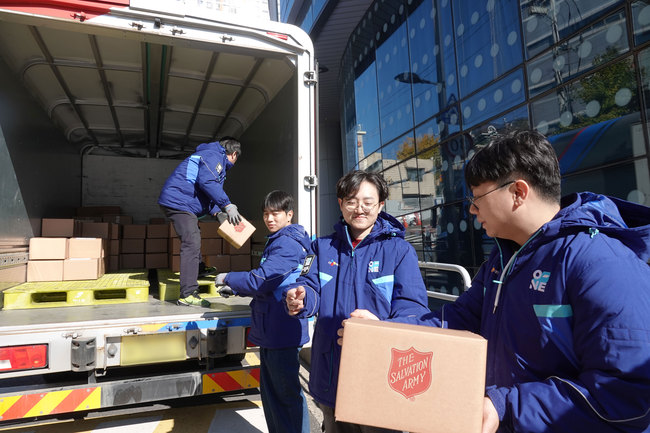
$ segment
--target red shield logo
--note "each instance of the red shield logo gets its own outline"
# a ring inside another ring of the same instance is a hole
[[[242,222],[241,221],[238,225],[234,226],[234,230],[237,232],[243,232],[246,228],[245,224]]]
[[[391,365],[388,374],[388,382],[390,387],[395,391],[401,394],[407,399],[423,393],[430,387],[432,379],[432,365],[433,352],[422,353],[412,347],[405,351],[391,348]]]

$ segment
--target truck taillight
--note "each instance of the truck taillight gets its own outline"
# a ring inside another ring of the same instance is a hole
[[[256,347],[257,345],[251,342],[250,343],[249,336],[251,329],[250,327],[246,327],[245,329],[246,347]]]
[[[43,368],[47,366],[47,344],[41,345],[34,345],[16,346],[0,347],[0,372],[9,371]]]

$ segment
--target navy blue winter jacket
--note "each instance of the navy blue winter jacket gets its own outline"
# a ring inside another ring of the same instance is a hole
[[[226,178],[226,171],[234,165],[227,159],[225,149],[217,142],[201,144],[196,148],[196,152],[180,163],[164,184],[157,204],[173,209],[192,213],[198,216],[209,214],[214,215],[231,202],[223,189],[223,184]]]
[[[271,349],[303,346],[309,339],[307,319],[297,320],[286,313],[283,291],[289,284],[295,282],[301,271],[303,262],[310,244],[310,238],[302,225],[291,224],[268,236],[259,268],[248,272],[229,272],[224,281],[238,296],[251,296],[252,325],[248,340],[262,347]]]
[[[521,248],[509,241],[498,240],[487,261],[483,264],[467,292],[441,310],[423,317],[421,323],[471,331],[488,339],[486,392],[494,404],[500,417],[500,432],[648,432],[650,420],[650,268],[647,263],[650,256],[650,208],[588,192],[566,196],[558,214],[534,234]]]
[[[393,216],[381,211],[372,231],[353,249],[347,225],[342,221],[335,225],[335,233],[315,240],[310,249],[317,258],[308,273],[289,286],[284,292],[301,285],[305,287],[304,308],[297,317],[311,317],[318,313],[312,344],[310,378],[309,385],[311,393],[317,401],[334,408],[338,377],[341,348],[337,343],[337,332],[343,320],[348,318],[354,309],[367,309],[382,319],[411,315],[419,317],[429,311],[427,307],[427,294],[418,265],[418,260],[415,250],[404,238],[404,228]]]

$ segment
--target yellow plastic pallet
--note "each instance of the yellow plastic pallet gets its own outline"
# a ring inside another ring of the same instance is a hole
[[[106,274],[96,280],[52,282],[34,282],[24,283],[4,291],[4,309],[26,309],[52,307],[76,306],[144,302],[148,301],[149,291],[148,270]]]
[[[180,293],[180,274],[167,269],[158,269],[157,271],[159,286],[159,299],[162,301],[174,301],[179,299]],[[202,298],[219,297],[213,276],[208,277],[198,279],[199,288],[198,289],[199,293]]]

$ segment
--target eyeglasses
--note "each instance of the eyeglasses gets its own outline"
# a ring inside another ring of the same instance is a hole
[[[363,213],[368,213],[372,211],[380,202],[377,202],[373,204],[361,203],[354,200],[343,201],[343,206],[347,211],[352,212],[356,210],[360,206]]]
[[[466,197],[466,200],[470,202],[470,207],[473,206],[478,210],[479,210],[479,208],[476,203],[478,200],[484,197],[489,194],[507,186],[515,182],[516,182],[516,180],[512,180],[501,185],[485,193],[478,196],[472,197]]]

